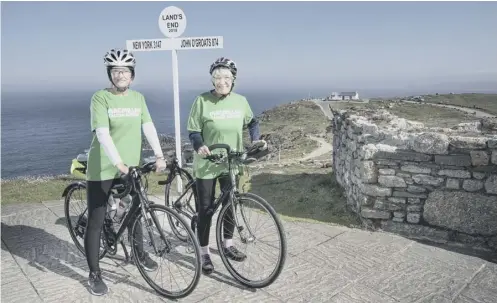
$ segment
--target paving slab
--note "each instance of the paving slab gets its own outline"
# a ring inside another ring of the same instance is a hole
[[[389,303],[393,302],[474,303],[497,303],[497,265],[480,258],[413,241],[397,235],[381,232],[373,232],[322,223],[283,220],[288,243],[288,253],[285,268],[277,280],[271,285],[263,289],[250,289],[237,282],[224,267],[217,250],[214,225],[210,232],[211,254],[215,268],[214,273],[208,276],[202,275],[197,288],[188,297],[175,301],[159,296],[145,281],[133,263],[125,263],[121,248],[115,256],[106,257],[100,261],[104,279],[109,287],[109,293],[101,298],[89,294],[87,283],[88,269],[86,260],[73,243],[65,224],[63,200],[38,203],[24,203],[2,206],[1,267],[2,289],[1,296],[2,302],[214,302],[312,302]],[[237,264],[238,268],[258,273],[267,267],[270,253],[259,249],[254,251],[257,258],[249,265]],[[181,255],[176,264],[188,265],[189,255]]]

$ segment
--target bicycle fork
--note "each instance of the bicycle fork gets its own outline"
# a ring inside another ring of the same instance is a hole
[[[167,239],[158,221],[158,219],[155,213],[149,209],[145,211],[145,207],[141,207],[142,214],[145,221],[145,226],[148,233],[150,237],[150,243],[154,248],[155,254],[161,257],[166,253],[169,253],[171,250],[171,244]],[[161,239],[165,244],[165,246],[163,249],[159,249],[154,240],[152,228],[154,223],[157,228]],[[147,213],[150,214],[151,219],[147,215]]]

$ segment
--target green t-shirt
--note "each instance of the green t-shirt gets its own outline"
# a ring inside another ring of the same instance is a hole
[[[115,95],[105,89],[97,91],[92,97],[90,109],[91,115],[91,128],[92,132],[101,127],[107,127],[118,152],[124,164],[130,166],[134,166],[139,165],[141,157],[142,141],[142,124],[152,120],[146,104],[144,96],[140,93],[133,90],[128,90],[127,96],[121,96]],[[112,163],[106,154],[94,133],[88,156],[87,180],[96,181],[107,180],[119,177],[119,170]]]
[[[204,144],[208,146],[221,143],[228,144],[233,151],[243,151],[243,127],[248,124],[253,117],[253,113],[247,100],[244,96],[232,92],[225,98],[220,100],[210,92],[205,92],[196,98],[192,106],[188,120],[187,130],[201,132]],[[218,165],[206,159],[194,152],[193,170],[195,178],[204,179],[212,179],[217,177],[222,173],[228,172],[228,165],[222,164]],[[225,150],[217,149],[211,153],[225,153]]]

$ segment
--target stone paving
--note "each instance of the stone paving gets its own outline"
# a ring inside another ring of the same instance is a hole
[[[277,281],[267,288],[254,290],[243,287],[230,276],[217,255],[213,254],[216,271],[211,276],[202,276],[198,286],[191,295],[177,302],[369,302],[373,303],[408,302],[466,303],[497,302],[497,263],[492,259],[476,257],[421,243],[388,233],[372,232],[316,223],[284,221],[288,243],[288,256],[285,268]],[[87,264],[83,256],[76,248],[66,229],[62,201],[12,205],[2,205],[1,234],[1,299],[2,303],[69,302],[167,302],[171,301],[158,295],[143,279],[133,264],[124,265],[120,256],[103,258],[100,262],[110,292],[104,297],[91,296],[87,287]],[[211,246],[215,246],[215,240],[211,236]]]

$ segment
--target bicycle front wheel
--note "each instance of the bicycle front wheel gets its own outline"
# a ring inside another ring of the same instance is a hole
[[[86,197],[86,186],[82,186],[78,187],[72,187],[67,193],[64,203],[64,210],[68,231],[78,250],[86,257],[84,246],[84,237],[86,232],[88,220],[88,213]],[[102,228],[101,236],[101,244],[99,254],[99,259],[104,258],[107,252],[102,243],[104,241],[105,241]]]
[[[263,288],[273,283],[281,273],[285,263],[287,252],[286,238],[283,226],[273,207],[264,199],[252,193],[240,193],[233,203],[228,203],[222,207],[217,220],[216,229],[217,244],[222,261],[232,276],[243,285],[253,288]],[[241,259],[230,257],[230,251],[224,251],[225,243],[225,238],[231,238],[232,245],[238,249],[245,257]],[[266,250],[275,250],[274,254],[266,251]],[[260,221],[266,221],[273,224],[261,223]]]
[[[150,204],[149,209],[146,213],[147,218],[143,218],[142,212],[139,213],[132,224],[132,246],[133,256],[139,256],[138,261],[135,260],[135,264],[138,268],[142,276],[151,287],[163,296],[171,299],[184,297],[190,294],[197,286],[201,275],[201,263],[200,248],[197,239],[186,221],[173,210],[163,205],[155,204]],[[169,217],[174,219],[177,224],[187,235],[187,241],[183,241],[177,238],[172,230],[166,230],[170,225],[166,222]],[[170,283],[171,288],[165,288],[164,283]],[[193,274],[184,272],[193,268]],[[156,278],[161,279],[157,283],[152,279]],[[174,285],[181,289],[173,290]],[[151,277],[149,277],[147,272],[151,272]],[[167,274],[171,275],[169,277],[165,276]],[[142,239],[146,236],[147,240]]]

